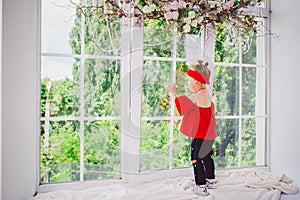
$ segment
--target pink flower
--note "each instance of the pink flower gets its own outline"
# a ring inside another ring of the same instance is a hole
[[[178,3],[179,8],[186,8],[186,6],[187,4],[183,1],[180,0]]]
[[[179,15],[178,11],[174,11],[174,13],[173,11],[171,15],[174,20],[177,20],[179,16]]]
[[[178,11],[179,8],[186,8],[186,4],[187,5],[184,1],[180,0],[179,2],[175,1],[170,2],[166,5],[163,7],[165,11],[169,12],[170,11]]]
[[[169,4],[172,10],[178,10],[179,4],[177,1],[174,1]]]
[[[165,19],[168,20],[172,19],[171,12],[168,12],[164,14]]]
[[[232,24],[233,24],[237,21],[235,19],[231,18],[229,18],[229,22]]]
[[[166,12],[164,15],[165,19],[167,20],[171,20],[172,19],[177,20],[179,16],[179,15],[178,11],[172,11],[174,12],[170,11],[172,12]]]
[[[228,9],[234,5],[235,0],[230,0],[229,2],[225,3],[222,5],[223,9],[223,10],[227,10]]]
[[[170,5],[166,5],[163,7],[166,12],[167,10],[167,12],[171,10],[171,9]]]

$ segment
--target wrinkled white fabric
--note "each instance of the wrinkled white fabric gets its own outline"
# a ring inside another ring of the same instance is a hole
[[[109,186],[94,187],[86,190],[74,191],[60,191],[45,193],[41,193],[31,199],[34,200],[48,200],[52,199],[63,200],[201,200],[251,200],[280,200],[281,193],[290,194],[295,194],[299,190],[293,185],[293,181],[284,174],[278,175],[274,173],[257,169],[241,169],[239,170],[232,170],[217,172],[216,177],[219,181],[217,189],[210,189],[209,191],[210,195],[204,197],[198,196],[191,191],[194,182],[191,177],[181,177],[170,179],[165,179],[148,183],[134,184],[117,184]]]

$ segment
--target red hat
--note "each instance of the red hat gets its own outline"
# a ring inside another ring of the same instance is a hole
[[[187,72],[187,75],[202,83],[206,84],[210,84],[209,80],[210,78],[210,76],[205,74],[202,74],[193,70],[189,69]]]

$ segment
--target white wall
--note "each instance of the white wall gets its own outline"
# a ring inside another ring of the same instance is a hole
[[[3,39],[2,56],[2,148],[2,174],[1,178],[2,184],[2,200],[21,200],[28,199],[33,196],[36,190],[37,174],[37,158],[38,123],[39,119],[37,102],[38,80],[39,76],[38,71],[38,57],[37,40],[38,36],[37,21],[37,4],[38,0],[3,0],[3,30],[2,35]]]
[[[2,176],[2,0],[0,0],[0,176],[1,178]],[[1,199],[2,189],[2,181],[0,177],[0,200]]]
[[[300,0],[271,0],[271,31],[279,35],[279,39],[271,39],[271,64],[270,77],[271,81],[270,88],[270,112],[271,116],[270,121],[270,140],[271,150],[270,162],[271,170],[280,173],[284,173],[295,181],[296,185],[300,187],[300,174],[299,170],[300,162],[300,93],[300,25],[299,21],[300,17]]]

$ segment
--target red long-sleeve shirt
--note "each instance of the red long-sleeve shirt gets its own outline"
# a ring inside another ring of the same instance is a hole
[[[183,117],[180,129],[181,132],[186,135],[193,138],[201,138],[207,140],[212,140],[216,138],[216,122],[214,112],[214,106],[213,102],[211,102],[211,106],[206,108],[195,105],[188,97],[183,95],[183,96],[176,97],[175,102],[175,104],[180,115],[183,115]]]

